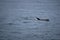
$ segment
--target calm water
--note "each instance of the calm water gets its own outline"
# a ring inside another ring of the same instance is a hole
[[[0,40],[60,40],[60,18],[59,20],[60,16],[60,1],[58,0],[0,0]],[[48,18],[50,21],[49,22],[45,21],[40,21],[36,20],[36,17],[42,18],[45,19],[43,18]]]

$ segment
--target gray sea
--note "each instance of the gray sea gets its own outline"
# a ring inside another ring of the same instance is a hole
[[[60,0],[0,0],[0,40],[60,40]],[[47,21],[44,21],[36,20],[36,16],[37,17],[41,19],[49,19],[48,23]]]

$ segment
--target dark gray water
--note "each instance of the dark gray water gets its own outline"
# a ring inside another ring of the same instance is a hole
[[[59,20],[60,16],[60,1],[58,0],[0,0],[0,40],[60,40],[60,18]],[[45,19],[43,18],[47,18],[51,21],[46,22],[48,21],[40,21],[36,20],[36,17],[42,18]]]

